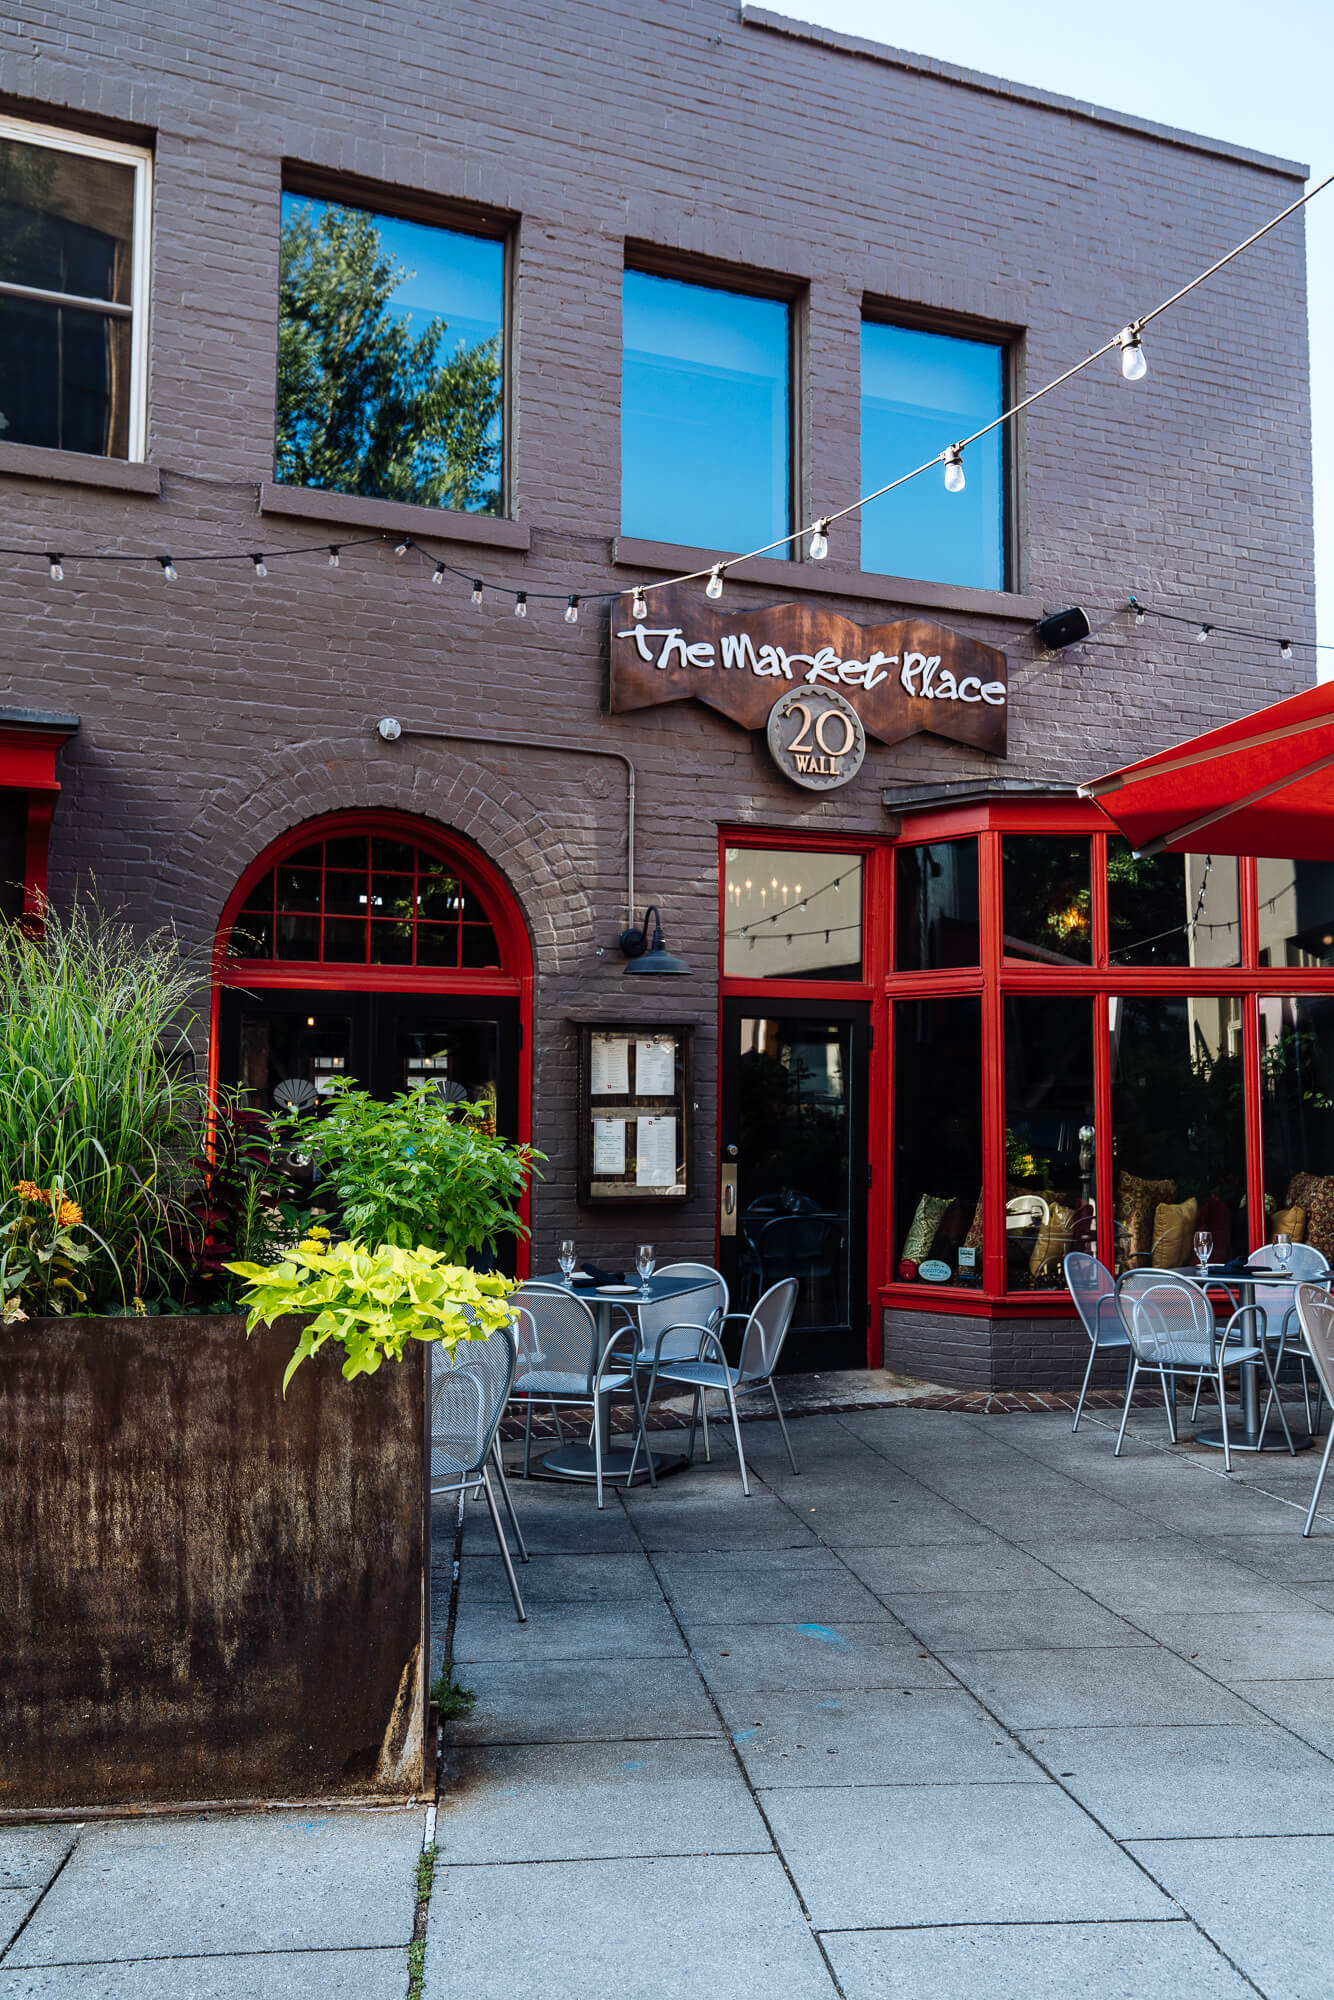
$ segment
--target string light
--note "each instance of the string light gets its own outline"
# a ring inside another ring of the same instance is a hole
[[[447,567],[442,561],[436,561],[431,579],[432,586],[438,586],[442,585],[447,574]]]
[[[161,567],[164,580],[170,582],[177,580],[178,572],[170,557],[158,557],[157,559]]]
[[[50,580],[54,582],[63,581],[64,573],[61,557],[58,553],[52,553],[47,556]]]
[[[1116,336],[1121,352],[1121,374],[1126,381],[1134,382],[1143,379],[1148,371],[1147,357],[1142,345],[1143,321],[1137,321],[1128,325]]]
[[[1240,627],[1217,621],[1201,621],[1197,615],[1167,610],[1146,604],[1132,595],[1129,599],[1126,608],[1133,612],[1136,626],[1142,625],[1147,617],[1194,628],[1193,637],[1198,641],[1227,637],[1239,638],[1258,644],[1277,645],[1283,659],[1291,659],[1298,650],[1313,652],[1334,652],[1334,645],[1276,635],[1272,629],[1268,632]]]
[[[568,599],[564,615],[565,623],[572,625],[577,624],[579,619],[579,599],[577,595],[572,593]]]
[[[528,600],[526,591],[517,592],[514,608],[514,617],[522,619],[528,616]]]
[[[484,597],[483,583],[479,580],[474,580],[471,591],[471,601],[473,605],[479,606],[483,603]]]
[[[253,566],[254,574],[257,579],[265,578],[268,574],[267,567],[262,554],[252,554],[250,558]]]
[[[328,555],[328,567],[335,569],[340,568],[340,547],[337,545],[330,545]]]
[[[413,545],[410,538],[404,538],[395,545],[394,550],[394,554],[396,558],[401,558],[405,556]]]
[[[821,561],[827,558],[829,549],[828,534],[829,520],[823,519],[816,524],[810,540],[809,555],[811,560]]]
[[[1291,640],[1287,639],[1283,639],[1280,643],[1280,654],[1282,659],[1287,660],[1292,660],[1294,650]]]
[[[710,571],[706,587],[706,595],[711,599],[718,599],[722,597],[723,591],[724,566],[720,564],[715,564]]]
[[[947,491],[951,493],[957,493],[964,490],[966,482],[962,459],[962,445],[954,445],[943,454],[944,484]]]
[[[1213,629],[1211,625],[1207,623],[1203,623],[1199,627],[1195,635],[1196,641],[1202,643],[1207,641]]]
[[[646,598],[642,587],[636,586],[633,594],[631,615],[637,621],[641,621],[648,616]]]

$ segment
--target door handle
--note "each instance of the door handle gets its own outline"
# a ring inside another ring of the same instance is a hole
[[[736,1237],[737,1190],[738,1167],[733,1163],[724,1163],[720,1170],[720,1198],[721,1202],[720,1233],[721,1237]]]

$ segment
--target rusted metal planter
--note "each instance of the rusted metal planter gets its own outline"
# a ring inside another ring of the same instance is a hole
[[[246,1339],[243,1319],[56,1319],[0,1326],[0,1814],[171,1802],[418,1796],[425,1783],[429,1515],[426,1497],[426,1347],[351,1384],[341,1380],[338,1355],[327,1352],[300,1367],[283,1402],[280,1381],[297,1336],[292,1321]]]

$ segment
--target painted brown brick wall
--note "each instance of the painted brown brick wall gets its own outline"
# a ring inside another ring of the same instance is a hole
[[[9,107],[152,137],[156,155],[149,457],[164,470],[160,500],[0,475],[0,541],[28,546],[203,550],[331,539],[318,524],[257,517],[257,487],[272,474],[279,208],[284,159],[518,215],[512,509],[533,535],[528,556],[439,544],[442,553],[518,587],[598,592],[633,580],[610,562],[619,500],[620,277],[626,239],[788,275],[803,284],[805,481],[810,500],[838,504],[890,469],[858,464],[858,323],[864,297],[1020,328],[1020,383],[1047,380],[1295,196],[1293,167],[904,58],[885,61],[825,36],[779,34],[721,0],[565,0],[443,9],[288,0],[108,0],[98,7],[14,0],[0,70]],[[538,967],[534,1136],[552,1160],[534,1204],[538,1259],[569,1224],[573,1194],[571,1011],[623,1006],[614,937],[622,922],[624,804],[618,767],[576,754],[585,741],[629,749],[639,769],[641,898],[663,902],[671,943],[697,970],[660,996],[698,1016],[696,1198],[672,1232],[677,1253],[712,1255],[718,824],[880,832],[880,789],[994,776],[988,760],[929,738],[870,750],[860,779],[823,799],[788,787],[755,740],[702,708],[605,718],[605,635],[594,617],[571,630],[551,605],[518,622],[501,602],[472,607],[464,584],[438,590],[382,547],[329,570],[320,557],[252,574],[71,567],[55,587],[40,564],[0,557],[0,688],[14,704],[78,711],[84,725],[65,755],[52,861],[58,898],[89,877],[134,916],[210,940],[228,889],[263,844],[305,816],[341,806],[393,805],[424,813],[469,835],[504,869],[527,913]],[[1026,416],[1019,441],[1020,584],[1050,608],[1081,601],[1100,624],[1131,589],[1246,625],[1311,636],[1312,582],[1303,246],[1300,222],[1277,233],[1153,331],[1149,381],[1131,389],[1109,361]],[[1109,628],[1058,658],[1040,656],[1026,617],[943,614],[1011,655],[1011,778],[1071,780],[1292,691],[1306,670],[1269,648],[1200,649],[1177,627]],[[383,714],[428,726],[554,734],[571,748],[550,754],[375,738]],[[641,1223],[599,1213],[599,1246],[623,1256]],[[855,531],[838,532],[828,567],[857,568]],[[773,603],[788,592],[736,586],[729,602]],[[818,597],[821,572],[802,564],[791,588]],[[867,622],[897,615],[892,604],[846,604]]]

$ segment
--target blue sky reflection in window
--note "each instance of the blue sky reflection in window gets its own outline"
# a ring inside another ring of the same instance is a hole
[[[790,309],[785,303],[629,270],[625,273],[622,414],[622,534],[737,553],[761,545],[790,529]],[[778,559],[790,553],[786,547],[772,552]]]
[[[943,450],[1001,414],[1004,390],[1004,351],[1001,345],[867,320],[862,326],[862,435],[861,490],[872,490]],[[997,430],[964,453],[965,489],[959,493],[946,492],[942,471],[926,473],[863,509],[861,566],[866,572],[997,590],[1006,588],[1002,431]]]

